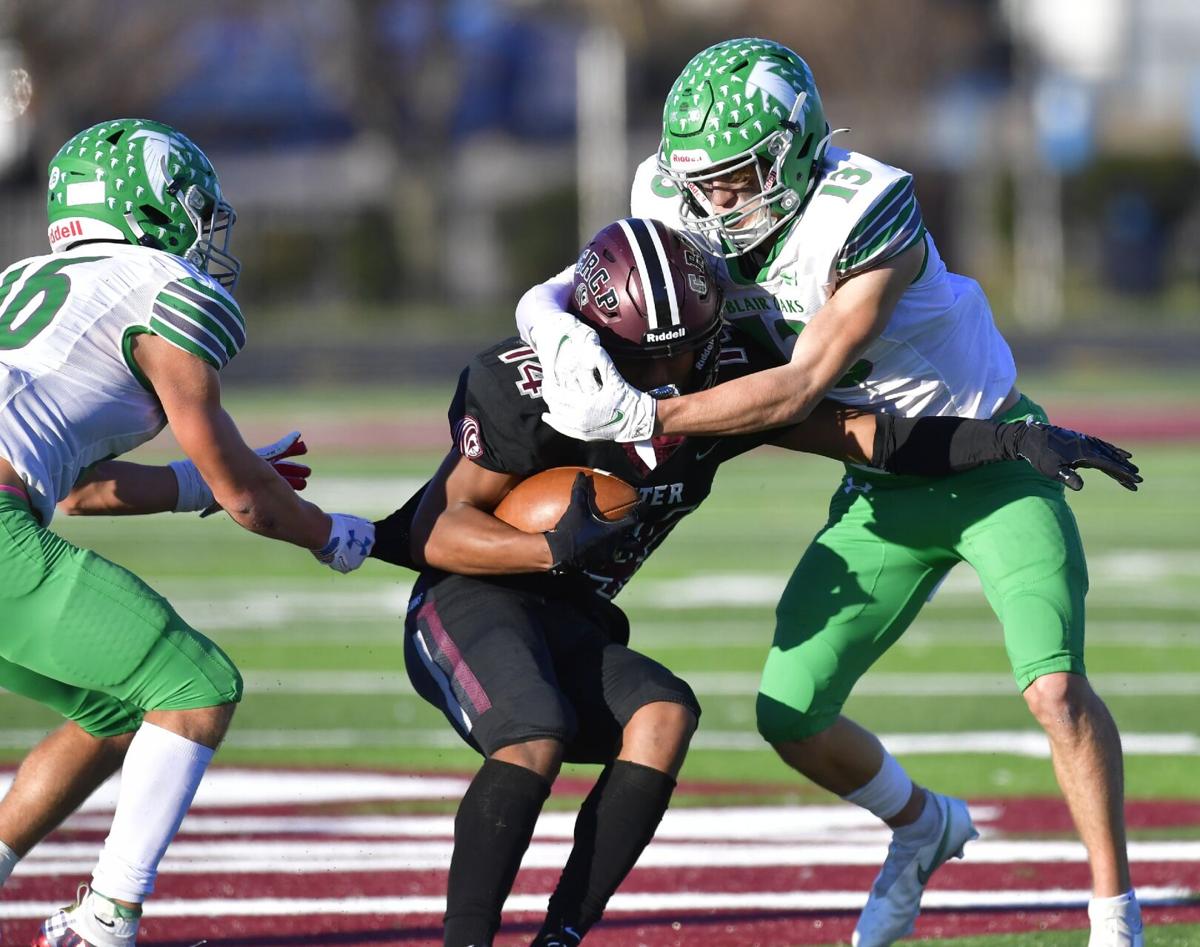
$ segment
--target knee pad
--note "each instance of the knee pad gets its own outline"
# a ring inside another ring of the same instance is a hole
[[[173,615],[173,620],[158,642],[127,684],[129,694],[124,700],[134,702],[144,710],[182,710],[224,705],[241,701],[244,690],[244,681],[233,661],[213,642],[191,628],[178,615]]]
[[[756,720],[758,732],[767,743],[775,744],[806,739],[830,727],[840,714],[841,706],[828,710],[815,710],[811,708],[797,708],[759,692],[756,701]]]
[[[799,654],[800,648],[787,653],[772,648],[765,665],[756,704],[756,722],[759,733],[768,742],[773,744],[807,738],[829,727],[840,713],[848,690],[837,686],[837,674],[822,672],[837,668],[835,663],[829,668],[815,668]]]
[[[644,702],[663,701],[678,704],[688,709],[698,721],[701,714],[701,706],[691,686],[684,680],[669,673],[656,683],[657,695]]]
[[[1061,599],[1048,595],[1033,593],[1013,595],[1004,600],[1002,614],[1005,633],[1005,645],[1018,689],[1022,691],[1038,678],[1048,673],[1065,672],[1082,675],[1086,673],[1083,655],[1083,636],[1081,622],[1072,621],[1072,614],[1081,614],[1067,607]]]

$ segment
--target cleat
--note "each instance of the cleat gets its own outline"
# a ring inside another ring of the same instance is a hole
[[[531,943],[530,947],[576,947],[580,944],[583,935],[568,926],[564,926],[555,931],[542,931]]]
[[[962,858],[965,843],[979,837],[964,801],[928,792],[941,816],[937,832],[924,845],[914,846],[900,843],[893,837],[886,859],[873,885],[852,937],[852,947],[887,947],[912,932],[920,907],[920,900],[928,880],[935,870],[951,858]]]
[[[140,919],[118,918],[113,902],[91,891],[87,885],[80,885],[75,903],[59,910],[44,922],[32,943],[32,947],[134,947]]]

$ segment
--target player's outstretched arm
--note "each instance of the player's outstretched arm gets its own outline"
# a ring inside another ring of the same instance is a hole
[[[209,488],[192,461],[176,461],[167,466],[147,465],[111,460],[97,463],[85,470],[70,493],[58,506],[65,515],[135,515],[165,512],[202,512],[201,517],[220,510]],[[275,443],[256,450],[294,490],[303,490],[311,473],[309,466],[290,459],[307,452],[298,432],[293,432]]]
[[[111,460],[97,463],[85,470],[70,493],[59,504],[59,511],[67,515],[137,515],[173,511],[176,505],[178,493],[177,479],[170,467],[140,464]]]
[[[918,243],[877,267],[845,280],[798,337],[788,364],[751,374],[698,393],[658,402],[624,381],[600,347],[557,328],[564,317],[556,308],[562,303],[561,275],[527,292],[518,311],[521,325],[544,326],[539,336],[530,335],[546,375],[542,394],[549,409],[543,420],[561,432],[581,440],[637,441],[652,435],[730,435],[773,429],[802,421],[888,322],[901,296],[919,271],[924,259],[924,246]],[[563,384],[563,377],[575,377],[574,385]]]
[[[219,504],[246,530],[313,550],[322,549],[333,537],[338,522],[312,504],[303,501],[273,467],[246,445],[233,421],[221,406],[219,381],[215,370],[196,357],[156,337],[147,335],[136,337],[134,357],[159,398],[176,438]]]
[[[1000,422],[949,417],[903,418],[864,412],[823,399],[804,422],[782,430],[771,442],[778,446],[866,464],[898,474],[941,476],[1000,461],[1025,460],[1041,473],[1077,491],[1084,485],[1077,469],[1097,469],[1132,491],[1142,480],[1129,452],[1093,436],[1036,421]]]
[[[1077,491],[1084,485],[1078,469],[1097,469],[1129,490],[1135,491],[1142,478],[1130,452],[1094,436],[1031,419],[1012,422],[999,422],[946,417],[914,419],[889,419],[892,426],[882,426],[877,430],[874,448],[878,466],[899,473],[935,473],[956,472],[993,462],[1009,460],[1025,460],[1043,475]]]
[[[798,336],[789,363],[739,378],[704,391],[657,404],[656,433],[671,435],[736,434],[769,429],[802,421],[887,324],[901,296],[918,273],[924,259],[924,245],[919,242],[883,264],[844,281]]]

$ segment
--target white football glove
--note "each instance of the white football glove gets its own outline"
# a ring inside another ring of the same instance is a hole
[[[596,374],[608,357],[601,346],[597,334],[591,327],[565,312],[548,311],[540,315],[530,330],[530,339],[542,368],[543,379],[549,378],[558,389],[581,392],[594,392],[598,386]]]
[[[370,553],[375,541],[375,528],[373,522],[353,515],[335,513],[330,515],[332,522],[330,535],[326,544],[319,549],[312,550],[312,554],[320,562],[341,573],[348,573],[360,567]]]
[[[596,369],[599,379],[598,384],[584,386],[585,390],[568,390],[550,380],[549,386],[543,378],[543,397],[550,410],[542,415],[543,421],[563,434],[578,440],[632,442],[647,440],[653,436],[656,416],[656,401],[651,395],[632,386],[622,377],[605,352],[605,359]]]
[[[223,509],[215,501],[211,490],[200,474],[194,463],[189,459],[170,461],[169,465],[175,474],[178,484],[178,495],[174,512],[188,512],[201,511],[201,517],[206,517]],[[306,465],[285,459],[307,453],[300,431],[292,431],[276,442],[255,450],[256,454],[265,460],[297,491],[304,489],[312,470]]]

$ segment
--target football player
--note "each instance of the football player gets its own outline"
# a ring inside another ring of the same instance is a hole
[[[408,606],[405,642],[406,667],[415,688],[485,760],[457,809],[443,942],[449,947],[492,944],[501,910],[561,762],[599,763],[604,769],[577,816],[574,845],[534,943],[540,947],[571,947],[584,937],[652,837],[668,803],[701,709],[688,685],[661,665],[629,647],[629,622],[612,600],[681,519],[704,502],[719,465],[765,442],[907,473],[945,473],[986,461],[1025,456],[1051,477],[1077,463],[1101,468],[1119,479],[1137,478],[1124,452],[1102,442],[1051,427],[938,418],[917,421],[851,410],[824,400],[798,425],[759,433],[656,437],[640,445],[570,439],[542,422],[542,368],[532,347],[514,336],[482,352],[463,373],[449,413],[454,446],[423,493],[376,527],[375,557],[422,569]],[[722,327],[722,293],[698,247],[657,220],[628,219],[606,226],[584,249],[572,273],[571,304],[628,379],[663,396],[698,392],[779,364],[777,355],[737,328]],[[518,481],[546,468],[576,465],[607,470],[639,489],[641,514],[612,524],[596,515],[581,474],[561,521],[548,533],[522,533],[492,514]]]
[[[976,281],[948,272],[922,219],[910,174],[866,155],[834,147],[812,73],[796,52],[766,39],[735,39],[705,49],[687,64],[665,99],[661,148],[636,171],[631,202],[634,214],[660,218],[704,238],[726,292],[725,317],[775,350],[786,364],[689,397],[660,402],[623,381],[589,331],[564,316],[568,274],[530,291],[518,313],[523,332],[543,359],[550,423],[574,436],[637,442],[652,435],[745,434],[804,419],[822,397],[892,415],[1045,420],[1044,410],[1017,389],[1014,361]],[[1017,688],[1049,739],[1055,773],[1088,854],[1093,883],[1091,947],[1139,947],[1142,928],[1125,846],[1122,755],[1117,726],[1086,678],[1083,650],[1086,567],[1080,538],[1062,486],[1039,477],[1029,468],[988,468],[937,481],[902,479],[870,467],[850,467],[834,498],[830,519],[798,565],[778,606],[776,631],[758,698],[758,729],[789,765],[825,788],[870,811],[894,829],[892,845],[853,935],[857,947],[882,947],[911,932],[928,876],[976,834],[965,803],[918,787],[874,736],[840,713],[856,681],[904,631],[943,576],[960,560],[974,567],[1002,624]],[[849,563],[865,605],[851,614],[821,607],[834,561]],[[886,536],[871,527],[891,523]]]
[[[75,903],[46,920],[34,942],[37,947],[125,947],[135,944],[142,902],[153,890],[158,863],[176,832],[242,694],[242,679],[230,659],[134,574],[48,530],[57,505],[70,514],[135,514],[225,509],[238,524],[253,532],[304,547],[335,569],[348,571],[364,561],[373,524],[340,514],[330,515],[296,497],[308,469],[284,458],[304,451],[295,434],[259,452],[249,449],[221,405],[219,373],[246,343],[244,319],[232,295],[240,264],[228,251],[234,215],[202,150],[173,128],[148,120],[113,120],[88,128],[69,140],[49,163],[48,203],[50,254],[18,261],[0,273],[0,591],[4,628],[0,641],[0,686],[53,708],[69,721],[29,752],[0,808],[0,885],[23,855],[124,761],[117,809],[95,871]],[[153,437],[168,423],[188,458],[160,467],[113,460]]]

